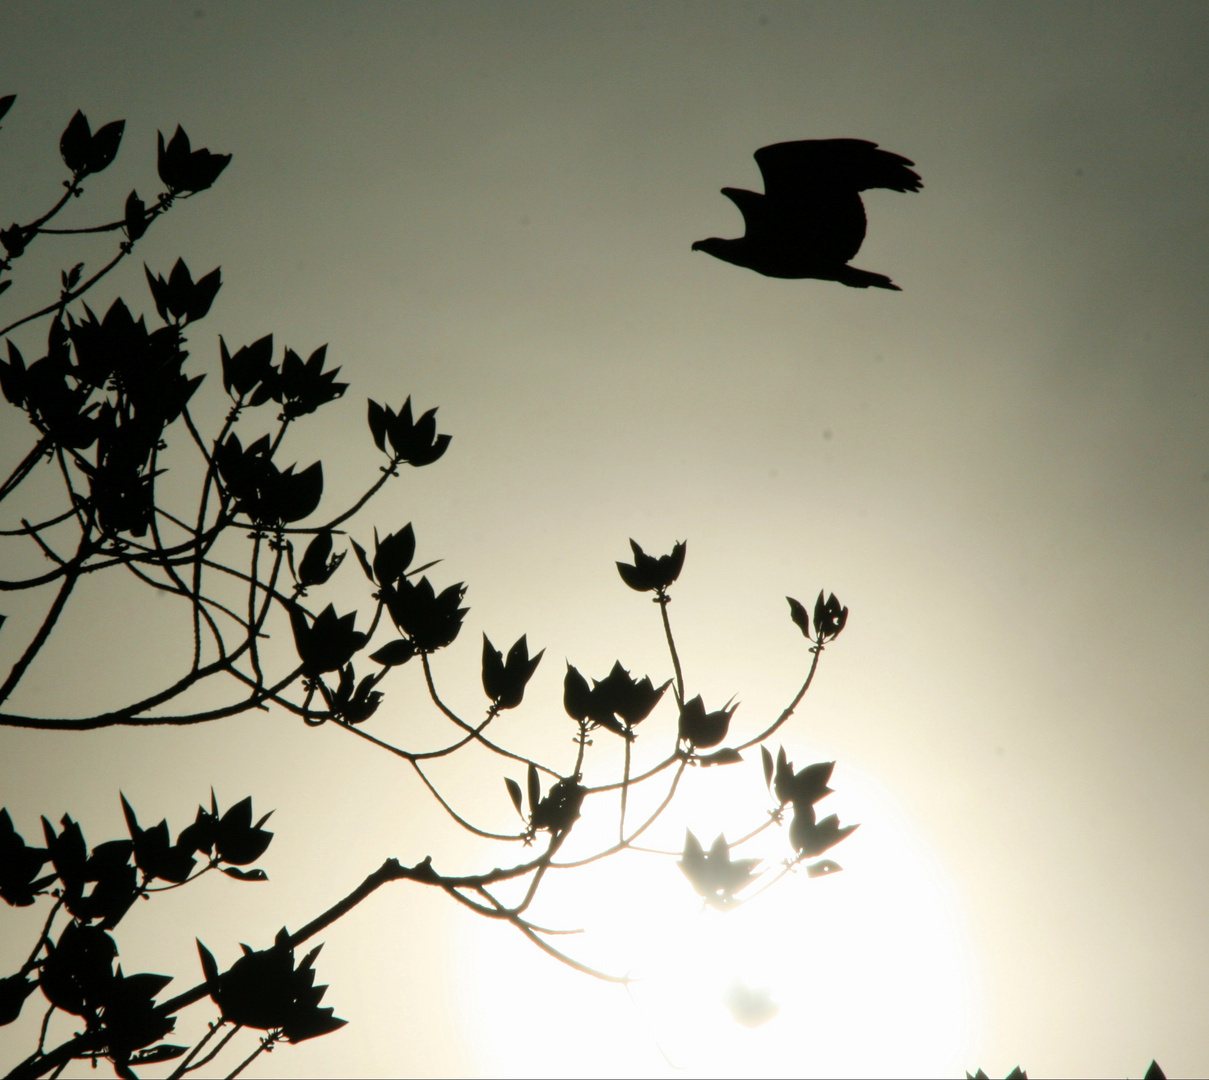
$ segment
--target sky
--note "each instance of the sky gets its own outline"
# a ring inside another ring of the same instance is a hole
[[[20,95],[0,134],[0,216],[26,222],[49,204],[63,177],[57,137],[77,107],[94,123],[126,118],[123,150],[72,212],[80,225],[113,215],[132,186],[155,192],[154,133],[183,125],[195,144],[235,155],[216,186],[159,221],[135,254],[161,274],[181,255],[197,275],[221,264],[224,289],[189,338],[197,369],[215,371],[219,334],[235,346],[269,333],[305,355],[323,343],[351,389],[287,448],[304,465],[322,455],[329,491],[357,490],[377,475],[363,399],[435,407],[452,447],[435,467],[407,471],[357,522],[360,540],[411,521],[439,585],[465,580],[470,613],[437,678],[466,711],[480,709],[479,634],[548,651],[507,732],[534,752],[567,753],[561,694],[564,659],[601,676],[615,659],[660,681],[671,674],[656,615],[614,572],[632,537],[656,554],[687,538],[688,556],[670,608],[691,694],[742,701],[734,725],[751,735],[793,697],[809,660],[783,600],[833,590],[852,613],[782,741],[796,763],[836,759],[831,810],[862,828],[833,853],[845,872],[817,881],[795,874],[748,909],[705,915],[670,860],[610,864],[549,901],[549,918],[603,929],[583,949],[646,974],[632,993],[597,985],[415,884],[390,885],[327,933],[318,969],[346,1029],[258,1060],[246,1075],[964,1074],[1141,1075],[1153,1056],[1171,1076],[1209,1072],[1202,1006],[1209,993],[1209,726],[1209,557],[1209,208],[1209,10],[1194,4],[122,4],[51,6],[10,0],[0,11],[0,92]],[[124,967],[197,978],[195,935],[229,964],[239,941],[266,944],[345,893],[388,855],[478,869],[514,856],[456,832],[402,765],[343,734],[270,713],[183,729],[65,735],[0,730],[0,799],[25,834],[67,810],[93,843],[122,834],[119,788],[145,817],[181,827],[210,790],[275,811],[266,885],[208,880],[142,910],[122,941]],[[752,152],[774,141],[865,138],[916,162],[922,193],[868,192],[869,234],[853,265],[892,276],[902,293],[767,278],[690,251],[694,240],[742,231],[721,186],[760,188]],[[159,673],[179,624],[131,586],[85,591],[13,709],[84,711]],[[751,759],[725,776],[697,776],[668,818],[669,846],[689,827],[707,839],[764,813],[760,768]],[[476,757],[443,778],[462,806],[511,828],[499,765]],[[2,322],[55,290],[59,269],[92,255],[47,242],[0,304]],[[407,668],[369,730],[406,740],[438,730]],[[754,1032],[733,1026],[710,995],[733,976],[770,989],[782,1013]],[[5,911],[0,966],[17,967],[37,929],[27,913]],[[153,314],[137,262],[96,291]],[[350,562],[326,593],[341,610],[370,602]],[[0,661],[37,605],[8,598]],[[26,1018],[0,1034],[0,1059],[11,1060],[36,1037]],[[0,445],[6,466],[26,451],[24,425],[5,420]],[[213,373],[199,415],[222,416]]]

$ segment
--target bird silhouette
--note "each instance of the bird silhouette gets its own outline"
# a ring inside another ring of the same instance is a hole
[[[695,242],[691,248],[771,277],[833,280],[855,288],[875,287],[901,291],[887,276],[849,266],[866,236],[866,215],[859,192],[875,187],[902,192],[917,192],[924,186],[910,159],[879,149],[877,143],[854,139],[786,141],[761,148],[753,154],[764,180],[765,194],[729,187],[720,190],[737,205],[744,218],[745,235],[734,239],[712,237]]]

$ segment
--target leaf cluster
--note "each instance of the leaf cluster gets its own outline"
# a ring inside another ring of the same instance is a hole
[[[188,136],[179,125],[166,145],[162,132],[157,133],[157,168],[160,177],[172,194],[194,194],[210,187],[230,162],[231,155],[213,153],[205,148],[193,150]]]
[[[316,510],[322,498],[323,486],[322,462],[315,462],[296,474],[294,464],[281,470],[273,460],[273,447],[267,435],[258,438],[245,448],[233,431],[215,452],[215,463],[234,513],[244,515],[255,527],[272,531],[306,518]]]
[[[203,1067],[242,1026],[264,1032],[258,1051],[332,1032],[345,1023],[320,1004],[326,988],[314,984],[315,949],[296,963],[293,948],[387,881],[403,878],[435,886],[471,910],[511,924],[552,956],[601,978],[626,981],[590,968],[552,946],[526,913],[545,879],[629,848],[671,807],[687,767],[742,763],[742,749],[764,742],[786,722],[811,684],[823,645],[836,639],[848,610],[820,592],[812,629],[804,607],[790,598],[791,618],[815,645],[803,687],[780,717],[747,742],[727,747],[737,704],[709,710],[700,694],[689,697],[668,613],[669,591],[684,569],[687,541],[656,557],[631,538],[632,561],[615,563],[627,588],[654,594],[674,677],[633,676],[618,660],[602,679],[589,679],[568,661],[563,681],[563,706],[576,725],[573,762],[541,763],[499,744],[488,725],[523,705],[545,650],[531,654],[524,634],[504,653],[483,633],[480,676],[489,707],[477,723],[463,718],[438,690],[434,654],[454,644],[467,617],[465,582],[438,587],[425,574],[439,559],[416,564],[417,540],[411,523],[360,544],[347,523],[407,465],[423,468],[444,456],[452,436],[437,431],[436,408],[414,412],[410,395],[399,410],[368,401],[369,437],[386,459],[360,493],[331,510],[322,462],[288,463],[287,433],[347,390],[323,345],[308,354],[284,348],[277,362],[271,333],[234,349],[219,337],[218,360],[228,413],[205,435],[189,410],[204,376],[189,373],[186,331],[209,314],[223,283],[219,267],[196,278],[182,258],[166,274],[143,270],[160,326],[150,327],[119,299],[99,318],[81,299],[174,203],[212,186],[231,156],[193,149],[183,130],[157,140],[157,166],[166,190],[148,206],[131,190],[119,218],[86,231],[46,227],[66,200],[83,194],[79,181],[111,163],[123,130],[120,120],[94,133],[79,113],[60,144],[70,175],[62,201],[36,220],[1,232],[8,254],[0,269],[43,234],[117,231],[125,236],[113,261],[89,276],[81,262],[62,272],[56,302],[0,329],[0,336],[45,317],[45,349],[29,364],[11,336],[0,364],[0,391],[32,424],[35,445],[0,490],[0,503],[31,477],[52,477],[63,493],[61,512],[5,532],[0,542],[34,543],[52,567],[44,573],[0,584],[2,590],[53,589],[50,613],[0,687],[0,707],[28,673],[84,576],[117,569],[188,607],[192,629],[192,660],[151,695],[91,717],[26,717],[0,712],[0,725],[83,730],[115,724],[191,724],[272,706],[315,726],[328,723],[400,759],[459,826],[484,839],[539,849],[476,875],[442,875],[428,858],[412,869],[391,860],[300,934],[280,933],[271,948],[244,952],[225,972],[199,941],[204,984],[157,1005],[168,976],[122,973],[112,932],[138,898],[189,883],[212,869],[241,880],[266,880],[256,863],[273,839],[247,798],[220,813],[215,797],[175,836],[164,821],[145,827],[122,796],[129,836],[88,849],[79,825],[65,815],[57,829],[44,819],[45,847],[27,844],[0,810],[0,895],[10,904],[54,903],[44,932],[24,969],[0,981],[0,1022],[11,1022],[39,986],[54,1009],[84,1018],[84,1030],[46,1054],[41,1044],[23,1075],[43,1075],[76,1058],[108,1058],[123,1077],[136,1065],[171,1060],[188,1049],[164,1042],[181,1006],[208,996],[222,1016],[177,1068],[176,1076]],[[525,825],[520,833],[479,826],[462,815],[427,773],[427,763],[470,746],[524,765],[524,786],[505,776],[506,793]],[[448,744],[416,750],[368,732],[368,721],[384,712],[388,678],[421,674],[433,705],[456,729]],[[779,811],[732,846],[720,835],[707,853],[688,829],[680,869],[707,904],[726,911],[759,876],[760,859],[731,858],[735,849],[779,818]],[[790,834],[801,858],[833,846],[853,830],[832,817],[816,824],[819,766],[795,774],[782,749],[775,788],[782,805],[795,808]],[[620,794],[617,840],[588,856],[561,863],[556,857],[579,820]],[[321,594],[343,564],[347,540],[370,587],[372,610],[339,610]],[[678,713],[673,724],[647,723],[648,736],[666,737],[667,757],[638,773],[630,767],[637,727],[651,717],[671,686]],[[625,759],[618,782],[584,783],[594,729],[622,736]],[[172,716],[166,706],[211,679],[233,689],[218,707]],[[653,813],[627,823],[628,796],[640,785],[656,794]],[[507,881],[528,882],[520,902],[506,905],[493,890]],[[264,648],[288,623],[292,652]],[[826,859],[807,868],[813,877],[839,869]],[[210,1037],[224,1025],[233,1029],[201,1057]],[[173,505],[165,499],[169,460]]]
[[[334,1016],[334,1008],[319,1006],[328,986],[314,986],[315,973],[312,965],[322,946],[314,947],[296,966],[288,932],[282,927],[270,949],[256,950],[242,943],[243,955],[225,972],[220,972],[214,956],[199,940],[197,946],[209,993],[225,1020],[234,1024],[267,1031],[280,1031],[285,1039],[295,1043],[337,1030],[348,1022]]]
[[[543,797],[540,775],[535,765],[530,763],[527,773],[526,793],[528,798],[529,813],[525,815],[522,792],[519,784],[511,778],[505,778],[506,789],[517,812],[528,824],[527,838],[531,840],[538,830],[546,830],[555,838],[566,834],[580,816],[582,804],[589,791],[580,783],[581,776],[558,778]]]
[[[756,870],[762,860],[752,858],[732,860],[725,836],[720,833],[707,853],[691,830],[686,830],[686,839],[679,866],[694,888],[710,906],[724,909],[736,903],[736,894],[744,889],[758,877]]]
[[[484,632],[482,659],[482,681],[484,690],[489,700],[500,710],[515,708],[522,703],[525,687],[533,675],[544,653],[544,648],[531,658],[528,653],[527,636],[523,635],[510,647],[506,661],[499,649],[495,649]]]
[[[711,748],[718,745],[726,738],[730,723],[738,704],[730,702],[720,710],[708,711],[700,695],[696,695],[681,707],[678,728],[679,738],[695,750]]]
[[[0,361],[0,388],[9,402],[22,409],[49,446],[67,451],[89,485],[88,507],[103,533],[142,537],[150,527],[154,504],[155,457],[163,444],[165,429],[179,418],[204,376],[187,377],[182,368],[188,357],[177,325],[149,331],[142,317],[136,321],[122,300],[116,300],[101,320],[85,305],[83,318],[52,321],[45,354],[27,366],[21,351],[10,339],[7,344],[8,362]]]
[[[656,688],[648,675],[637,681],[617,661],[604,680],[593,679],[590,688],[587,679],[569,662],[564,680],[564,709],[571,718],[591,728],[602,727],[631,741],[636,736],[633,727],[650,715],[671,683],[670,678]]]
[[[815,641],[816,645],[820,646],[835,639],[847,624],[848,608],[842,607],[833,593],[824,599],[824,591],[821,590],[814,606],[814,619],[815,633],[811,636],[809,617],[805,608],[800,602],[791,597],[786,597],[789,604],[792,619],[807,639]]]
[[[449,434],[436,434],[436,408],[429,409],[417,420],[413,420],[410,395],[398,413],[371,400],[368,405],[368,421],[375,444],[382,452],[387,452],[386,445],[389,441],[392,464],[405,462],[415,467],[422,467],[433,463],[443,456],[451,440]]]
[[[273,335],[269,334],[231,354],[224,340],[220,336],[220,352],[224,388],[238,406],[258,407],[272,400],[282,407],[281,416],[282,420],[295,420],[342,396],[348,384],[335,381],[341,368],[324,369],[327,345],[315,349],[305,362],[292,348],[285,348],[280,366],[272,363]]]
[[[209,810],[199,807],[194,821],[178,833],[174,844],[166,820],[146,829],[139,824],[136,812],[124,795],[120,799],[130,838],[110,840],[89,849],[79,824],[64,814],[58,829],[44,816],[41,821],[46,847],[32,847],[16,832],[7,809],[0,809],[0,895],[12,906],[28,906],[40,896],[52,896],[56,901],[38,942],[23,969],[0,980],[0,1027],[16,1020],[26,999],[38,988],[51,1007],[83,1019],[90,1042],[90,1057],[107,1056],[118,1070],[180,1056],[188,1047],[157,1043],[175,1028],[175,1017],[156,1005],[156,998],[172,979],[168,976],[149,973],[126,974],[117,960],[119,950],[112,933],[137,900],[186,883],[213,868],[241,881],[267,881],[265,871],[241,869],[264,855],[274,835],[263,829],[268,813],[253,823],[252,799],[246,797],[222,812],[212,791]],[[62,909],[69,917],[56,936],[52,929],[56,916]],[[206,866],[194,874],[198,854],[206,855]],[[43,875],[39,872],[48,861],[54,872]]]
[[[133,244],[143,237],[151,221],[168,210],[177,197],[187,198],[210,187],[230,162],[231,154],[215,154],[205,148],[193,150],[187,135],[180,126],[166,145],[162,132],[157,135],[157,172],[166,189],[150,207],[133,190],[127,195],[122,216],[111,223],[87,228],[55,229],[48,224],[71,199],[83,196],[82,180],[106,170],[118,154],[125,128],[124,119],[106,123],[94,132],[86,116],[77,109],[60,136],[59,151],[71,177],[63,182],[65,193],[48,211],[26,224],[15,222],[0,231],[0,244],[4,251],[0,271],[11,269],[12,262],[21,256],[39,235],[123,230],[127,236],[116,259],[78,290],[80,263],[70,276],[64,274],[62,303],[77,296],[132,250]],[[16,101],[16,95],[5,95],[0,98],[0,117],[4,116]],[[0,294],[11,285],[11,278],[0,281]],[[56,309],[54,305],[35,314],[40,315]]]
[[[116,157],[125,126],[125,120],[114,121],[104,125],[93,134],[86,116],[78,109],[63,132],[60,139],[60,151],[64,162],[77,182],[87,175],[102,172]]]
[[[802,858],[816,857],[835,846],[854,831],[859,825],[840,826],[838,815],[830,815],[821,821],[816,820],[815,804],[834,791],[828,785],[836,762],[815,763],[795,772],[783,746],[779,750],[774,771],[773,760],[767,748],[762,745],[761,753],[765,779],[782,806],[793,806],[793,816],[789,832],[791,842]],[[812,877],[831,871],[812,868]]]
[[[686,542],[675,543],[671,553],[657,557],[649,556],[631,537],[629,541],[634,557],[633,565],[619,561],[615,564],[622,579],[634,591],[652,591],[661,594],[676,581],[683,567],[686,551]]]

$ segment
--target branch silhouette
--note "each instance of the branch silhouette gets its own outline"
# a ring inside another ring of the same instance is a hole
[[[579,931],[539,925],[528,916],[547,881],[630,850],[679,866],[702,901],[724,910],[738,906],[801,864],[813,878],[840,869],[823,855],[852,832],[833,816],[817,822],[814,807],[832,789],[813,783],[823,763],[794,774],[782,747],[774,786],[764,743],[786,723],[812,684],[823,653],[844,628],[848,610],[822,592],[811,615],[791,598],[791,619],[807,639],[805,680],[786,709],[747,739],[734,737],[735,700],[713,710],[689,690],[667,610],[686,559],[686,541],[655,557],[631,539],[632,562],[616,563],[622,583],[656,603],[671,672],[634,675],[619,660],[599,679],[567,663],[562,695],[575,743],[574,760],[539,762],[486,731],[503,712],[520,708],[546,650],[531,654],[524,634],[504,653],[483,633],[481,669],[487,712],[477,723],[463,718],[439,692],[433,658],[458,640],[467,612],[465,583],[437,584],[428,575],[441,559],[419,560],[414,525],[365,531],[358,517],[388,485],[443,458],[452,436],[438,431],[436,410],[368,402],[366,419],[374,454],[359,493],[338,492],[339,508],[329,508],[322,461],[288,460],[296,430],[347,390],[322,345],[305,356],[266,337],[233,349],[220,337],[216,371],[195,375],[186,334],[206,316],[223,283],[219,267],[196,278],[182,258],[165,274],[143,266],[156,323],[118,299],[99,317],[84,298],[134,250],[151,225],[219,180],[232,156],[194,148],[183,129],[157,141],[157,167],[164,189],[148,206],[132,190],[121,216],[76,229],[49,225],[118,154],[125,122],[92,127],[78,111],[60,137],[66,190],[39,216],[1,231],[0,295],[24,251],[46,239],[120,233],[119,249],[90,276],[79,261],[61,274],[57,297],[6,323],[0,390],[31,426],[31,445],[0,487],[0,505],[28,486],[52,502],[39,521],[16,515],[0,528],[5,551],[32,551],[52,567],[0,580],[0,592],[50,598],[45,615],[22,643],[0,687],[0,726],[66,732],[121,726],[186,726],[267,708],[349,733],[409,766],[436,804],[462,829],[490,845],[482,874],[443,875],[430,855],[411,867],[390,858],[311,922],[237,958],[227,968],[199,941],[200,982],[162,1001],[169,975],[122,972],[115,936],[135,901],[180,889],[217,870],[242,888],[268,880],[259,865],[273,838],[248,797],[221,811],[216,795],[174,836],[165,820],[146,828],[122,795],[128,835],[89,847],[74,819],[42,820],[43,844],[28,842],[6,810],[0,811],[0,895],[11,906],[45,905],[46,920],[19,972],[0,980],[0,1026],[14,1021],[35,991],[48,1003],[37,1045],[8,1071],[11,1078],[56,1075],[72,1060],[104,1061],[122,1078],[147,1065],[174,1062],[172,1076],[184,1076],[226,1060],[230,1076],[276,1045],[327,1035],[343,1026],[315,982],[316,947],[299,960],[294,952],[387,883],[404,881],[441,890],[463,907],[512,927],[551,958],[591,977],[626,985],[629,976],[594,967],[546,938]],[[65,620],[89,618],[72,605],[78,583],[101,574],[134,583],[188,610],[188,653],[174,670],[161,655],[142,666],[163,674],[161,685],[90,715],[28,714],[6,706],[20,688],[54,676],[43,649]],[[720,836],[706,853],[688,826],[682,852],[636,844],[673,806],[687,770],[737,765],[759,744],[772,804],[758,807],[734,844]],[[484,779],[502,786],[521,823],[475,822],[425,769],[474,745],[500,765]],[[429,702],[451,730],[436,746],[400,745],[369,730],[400,679],[422,678]],[[731,854],[768,829],[787,825],[788,850],[778,868]],[[340,570],[362,581],[368,609],[341,611],[318,597]],[[182,1011],[198,1005],[215,1017],[192,1047],[170,1041]],[[558,857],[581,821],[612,815],[600,846]],[[621,739],[621,775],[590,785],[584,780],[612,739]],[[198,393],[217,392],[216,373],[226,409],[212,434],[196,421]],[[638,737],[665,748],[654,766],[635,769]],[[220,703],[191,709],[185,696],[202,684],[221,690]],[[511,906],[492,891],[506,882],[522,894]],[[651,797],[640,817],[635,814],[637,792]],[[247,434],[252,417],[270,433]]]

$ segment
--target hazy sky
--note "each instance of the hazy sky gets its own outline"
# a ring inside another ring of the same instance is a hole
[[[691,693],[743,701],[735,723],[751,734],[793,697],[806,655],[782,598],[833,589],[853,614],[784,742],[796,762],[836,758],[834,810],[863,827],[835,853],[844,875],[789,881],[739,930],[704,920],[674,866],[644,863],[577,895],[624,928],[646,909],[774,990],[783,1015],[704,1054],[655,999],[594,986],[418,886],[394,884],[328,933],[318,970],[347,1029],[259,1061],[249,1076],[666,1071],[656,1046],[704,1071],[933,1074],[1024,1066],[1033,1075],[1140,1075],[1154,1056],[1171,1076],[1208,1073],[1209,759],[1209,429],[1209,8],[1193,4],[29,4],[0,7],[0,92],[20,95],[0,134],[0,216],[26,222],[48,204],[63,177],[56,140],[73,112],[128,122],[122,152],[78,207],[80,224],[105,218],[133,185],[152,196],[156,129],[235,155],[216,187],[160,221],[136,254],[163,274],[180,254],[197,274],[221,264],[225,288],[190,338],[198,363],[269,332],[305,354],[323,342],[353,388],[289,448],[303,465],[324,453],[329,489],[371,480],[378,465],[364,426],[364,398],[435,406],[454,443],[438,466],[406,474],[361,520],[361,537],[411,521],[438,583],[466,580],[471,615],[437,672],[455,703],[479,709],[478,635],[548,649],[523,710],[503,720],[526,746],[567,748],[560,692],[564,657],[599,675],[617,658],[640,672],[669,676],[654,611],[615,576],[629,536],[658,552],[687,537],[688,560],[672,604]],[[339,732],[268,715],[177,731],[62,736],[0,732],[0,795],[22,831],[70,810],[93,843],[120,834],[119,786],[148,818],[183,826],[208,788],[276,810],[267,886],[230,883],[146,905],[123,966],[196,978],[195,933],[229,963],[237,941],[267,944],[281,922],[298,927],[390,855],[482,868],[512,857],[452,834],[405,769]],[[917,163],[921,194],[868,193],[869,236],[853,264],[892,276],[903,293],[763,278],[689,250],[693,240],[742,230],[720,186],[760,187],[752,151],[776,140],[869,138]],[[81,709],[125,687],[108,625],[146,631],[165,616],[133,592],[86,595],[21,707]],[[474,759],[452,790],[510,827],[499,766]],[[23,312],[75,258],[65,245],[28,264],[0,313]],[[429,723],[408,669],[373,730],[405,737]],[[691,793],[672,831],[730,828],[717,803]],[[95,298],[152,310],[137,262]],[[34,924],[4,911],[0,969],[25,957]],[[369,601],[349,564],[329,593],[342,608]],[[5,462],[25,451],[27,431],[11,410],[0,434]],[[758,766],[729,781],[762,814]],[[0,1032],[0,1058],[11,1061],[33,1029]],[[56,664],[76,649],[89,658],[70,680]]]

